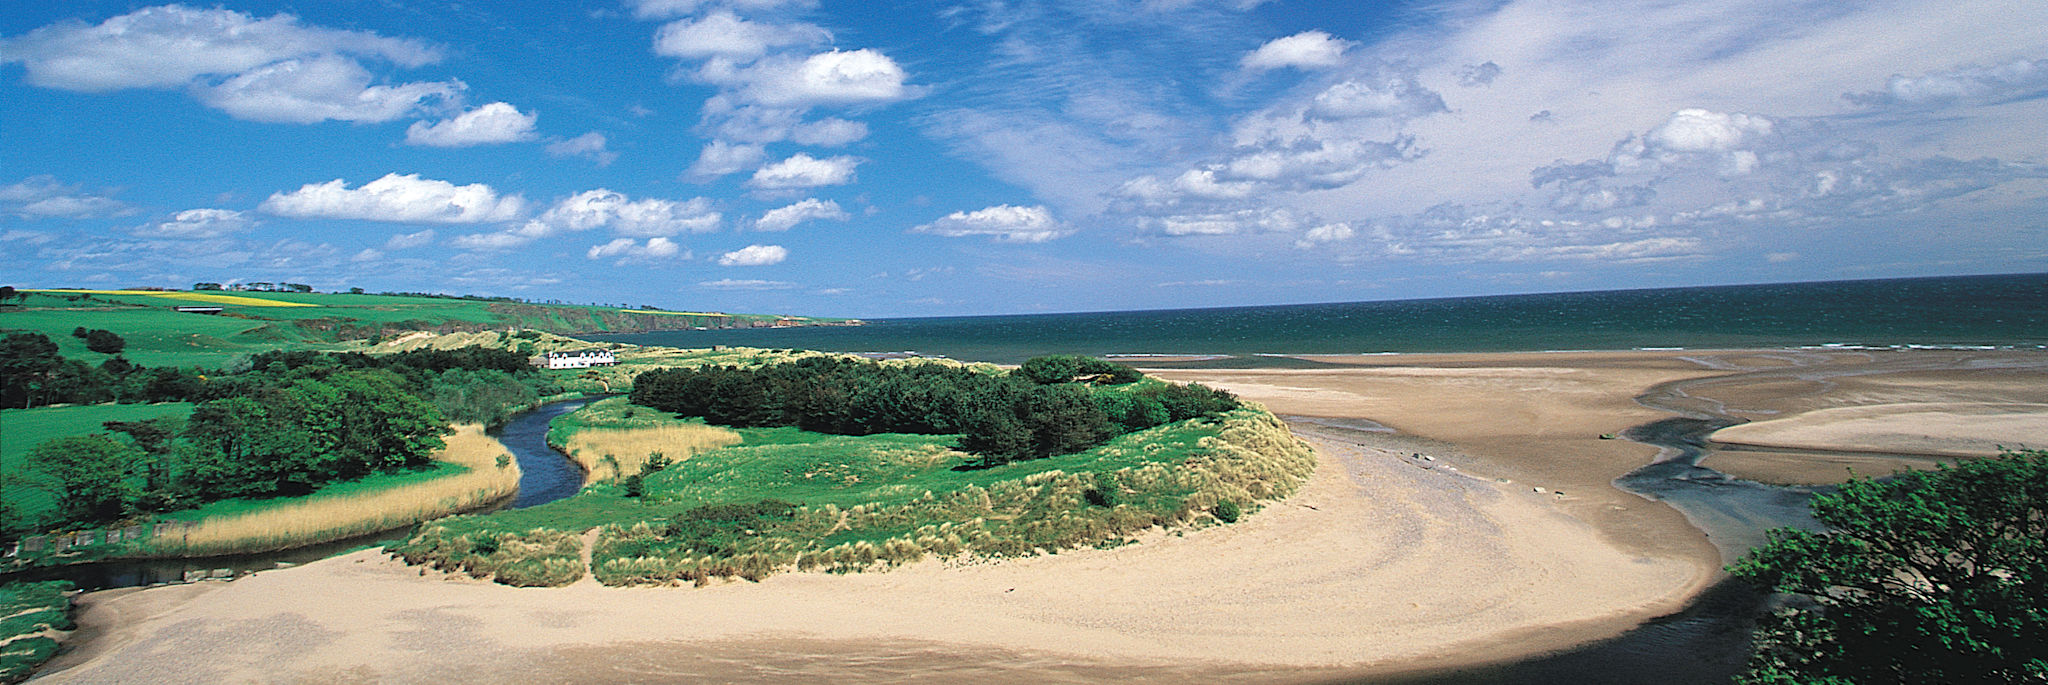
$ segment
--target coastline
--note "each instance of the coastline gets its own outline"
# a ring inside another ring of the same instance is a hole
[[[1146,539],[1143,544],[988,563],[927,562],[886,572],[837,576],[805,572],[693,590],[598,588],[523,590],[441,577],[364,552],[224,583],[88,594],[80,620],[95,637],[51,665],[48,682],[375,679],[400,681],[538,679],[591,682],[680,677],[743,680],[836,676],[914,682],[970,677],[999,682],[1381,679],[1523,659],[1611,636],[1679,608],[1717,580],[1729,541],[1709,536],[1679,511],[1615,487],[1613,479],[1660,457],[1655,447],[1598,437],[1673,416],[1638,400],[1658,387],[1728,416],[1781,418],[1845,405],[1878,406],[1904,399],[2048,405],[2048,351],[1645,351],[1314,357],[1309,369],[1158,369],[1156,375],[1219,386],[1266,405],[1318,447],[1319,469],[1303,491],[1234,525]]]

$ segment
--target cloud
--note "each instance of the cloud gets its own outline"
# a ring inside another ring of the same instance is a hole
[[[766,190],[798,189],[852,183],[855,177],[855,168],[862,160],[849,156],[838,156],[819,160],[804,153],[798,153],[785,160],[759,168],[748,182],[749,187]]]
[[[1310,116],[1329,119],[1372,118],[1410,118],[1449,111],[1440,94],[1421,85],[1414,74],[1389,73],[1369,77],[1348,79],[1328,87],[1314,97],[1305,115],[1295,115],[1289,118],[1305,119]]]
[[[527,234],[543,236],[562,231],[579,231],[607,227],[619,234],[636,237],[657,237],[716,230],[722,222],[722,214],[714,209],[710,199],[701,197],[683,201],[649,198],[633,200],[623,194],[601,188],[583,192],[562,200],[527,224]]]
[[[83,192],[78,186],[62,184],[52,175],[37,175],[0,188],[0,203],[4,203],[17,216],[30,219],[53,218],[98,218],[126,214],[134,211],[127,204],[103,195]]]
[[[1240,60],[1243,67],[1254,70],[1266,70],[1290,67],[1301,69],[1320,69],[1333,67],[1342,63],[1345,51],[1351,46],[1351,42],[1335,38],[1329,33],[1317,29],[1269,41]]]
[[[22,62],[31,85],[77,91],[104,92],[129,88],[167,89],[186,88],[198,101],[242,119],[265,122],[310,123],[326,120],[382,122],[408,115],[432,99],[451,99],[465,87],[458,81],[371,85],[371,76],[359,60],[373,58],[411,69],[440,60],[439,50],[421,41],[383,37],[369,32],[333,30],[302,25],[297,18],[284,13],[261,19],[236,11],[167,5],[142,9],[92,26],[76,21],[59,22],[0,43],[0,62]]]
[[[864,123],[833,117],[812,121],[804,121],[807,109],[802,107],[774,107],[762,105],[735,105],[729,98],[715,97],[706,102],[703,112],[705,123],[701,128],[723,142],[757,144],[790,141],[802,144],[835,147],[855,142],[867,136],[868,128]]]
[[[417,67],[440,60],[440,51],[420,41],[382,37],[370,32],[332,30],[302,25],[296,17],[282,13],[262,20],[236,11],[168,5],[143,9],[109,19],[96,26],[73,20],[38,28],[21,37],[0,41],[0,63],[19,62],[25,66],[29,84],[94,93],[129,88],[176,88],[203,76],[238,74],[288,59],[329,54],[347,54],[384,59],[405,67]]]
[[[683,253],[680,245],[665,237],[653,237],[642,243],[637,242],[630,238],[617,238],[605,244],[591,247],[586,254],[590,260],[619,258],[620,263],[635,260],[654,260],[675,257]]]
[[[555,141],[548,144],[544,150],[552,157],[582,157],[592,160],[600,166],[607,166],[617,159],[618,154],[607,149],[607,138],[600,133],[593,131],[574,138]]]
[[[1162,235],[1178,237],[1189,236],[1214,236],[1256,233],[1282,233],[1295,231],[1308,222],[1294,212],[1283,208],[1259,207],[1200,214],[1182,214],[1140,218],[1139,225]]]
[[[754,60],[777,48],[816,45],[831,42],[830,32],[808,23],[776,24],[744,20],[729,11],[719,10],[699,18],[678,20],[660,27],[655,37],[654,52],[659,55],[691,59],[701,59],[717,57],[743,61]]]
[[[372,122],[384,122],[410,115],[429,99],[453,100],[464,87],[460,82],[411,83],[398,86],[370,86],[371,74],[353,60],[334,55],[281,61],[244,72],[217,85],[195,86],[192,93],[203,103],[241,119],[271,123],[315,123],[326,120]]]
[[[817,6],[817,0],[628,0],[627,4],[634,8],[634,18],[642,20],[659,20],[691,15],[707,8],[723,6],[746,10],[761,11],[789,9],[807,9]]]
[[[716,290],[778,290],[794,288],[796,284],[780,281],[749,279],[719,279],[721,280],[699,282],[697,285],[702,288]]]
[[[734,97],[746,102],[782,106],[805,106],[888,102],[917,97],[923,90],[906,84],[907,74],[893,59],[873,49],[835,50],[798,59],[790,56],[769,56],[752,65],[742,65],[723,58],[713,58],[695,73],[700,80],[728,88]]]
[[[383,246],[385,250],[394,251],[421,247],[431,244],[437,234],[432,228],[412,233],[392,235]]]
[[[780,263],[787,259],[789,253],[785,248],[775,245],[760,245],[756,244],[719,256],[718,263],[723,266],[762,266]]]
[[[759,231],[786,231],[805,221],[814,220],[826,220],[847,221],[852,217],[835,202],[830,200],[821,201],[815,198],[809,198],[796,203],[768,211],[755,221],[754,228]]]
[[[192,209],[179,212],[171,220],[137,227],[132,233],[142,237],[177,239],[200,239],[217,238],[245,231],[255,226],[257,222],[240,211],[221,209]]]
[[[765,149],[763,145],[735,144],[720,140],[713,140],[704,147],[695,163],[685,173],[686,178],[705,180],[737,172],[759,164],[765,157]]]
[[[401,175],[392,173],[352,190],[340,179],[318,184],[307,184],[295,191],[274,193],[258,207],[263,211],[275,215],[299,218],[349,219],[405,223],[469,224],[508,221],[522,216],[525,209],[524,197],[516,195],[501,196],[489,186],[482,183],[458,186],[445,181],[421,178],[418,174]]]
[[[413,123],[407,130],[406,143],[410,145],[441,147],[463,147],[534,140],[537,115],[519,112],[514,106],[504,102],[493,102],[462,113],[454,117],[430,124],[424,121]],[[603,140],[601,136],[597,140],[598,149],[602,150]]]
[[[1296,241],[1296,247],[1304,249],[1311,249],[1320,244],[1340,242],[1351,240],[1358,234],[1352,225],[1341,222],[1318,226],[1307,231],[1303,234],[1301,239]]]
[[[1475,65],[1468,65],[1459,69],[1457,76],[1459,85],[1468,88],[1490,85],[1503,71],[1499,65],[1491,61]]]
[[[1020,207],[1006,204],[993,206],[972,212],[955,212],[930,223],[914,227],[911,232],[951,237],[988,236],[997,242],[1041,243],[1072,234],[1075,230],[1056,219],[1045,206]]]
[[[2048,90],[2048,59],[2029,60],[2020,59],[1988,67],[1974,65],[1912,77],[1894,74],[1883,90],[1844,94],[1844,98],[1855,104],[1866,107],[1925,107],[1964,102],[1987,103],[2010,99],[2040,97]]]

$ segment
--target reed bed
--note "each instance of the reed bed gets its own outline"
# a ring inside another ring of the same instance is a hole
[[[371,492],[326,495],[320,493],[239,515],[210,517],[176,535],[154,538],[149,543],[149,551],[158,556],[192,556],[261,552],[335,540],[405,526],[467,510],[513,495],[516,491],[521,472],[508,451],[478,424],[459,425],[434,458],[462,468],[458,473]]]
[[[741,435],[729,429],[701,424],[672,423],[640,428],[612,429],[593,428],[577,431],[570,435],[563,447],[566,454],[583,466],[586,472],[586,484],[609,481],[641,472],[642,467],[655,455],[660,455],[672,462],[678,462],[698,453],[740,443]]]

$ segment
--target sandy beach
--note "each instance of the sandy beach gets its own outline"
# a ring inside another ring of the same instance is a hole
[[[40,682],[407,682],[793,680],[1062,682],[1222,680],[1244,682],[1345,680],[1517,659],[1615,635],[1678,608],[1718,577],[1724,551],[1676,510],[1614,487],[1613,479],[1659,457],[1657,447],[1600,436],[1676,415],[1651,403],[1757,423],[1774,451],[1719,449],[1704,464],[1782,480],[1839,480],[1841,458],[1861,465],[1922,465],[1958,457],[1922,451],[1871,454],[1950,436],[2036,445],[2048,403],[2048,352],[1874,352],[1749,351],[1557,353],[1317,357],[1317,368],[1159,371],[1159,375],[1221,387],[1268,405],[1317,448],[1319,469],[1303,491],[1231,526],[1152,536],[1138,545],[997,562],[927,562],[883,573],[840,575],[793,573],[699,589],[513,588],[425,573],[368,551],[225,582],[91,593],[83,597],[77,648],[51,664]]]

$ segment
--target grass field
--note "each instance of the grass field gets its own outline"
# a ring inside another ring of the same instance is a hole
[[[25,520],[40,520],[55,504],[50,493],[30,483],[34,469],[27,459],[35,445],[52,438],[106,432],[101,424],[106,421],[140,421],[166,416],[184,416],[191,412],[193,405],[186,403],[164,403],[151,405],[129,404],[48,407],[0,410],[0,474],[5,474],[6,487],[0,490],[0,496]]]
[[[0,306],[0,332],[29,331],[42,333],[58,343],[63,355],[97,364],[108,356],[87,352],[83,342],[69,335],[77,327],[111,330],[129,341],[125,356],[140,365],[218,368],[236,355],[280,348],[307,349],[345,349],[349,341],[396,337],[407,332],[530,329],[560,334],[583,332],[625,332],[741,324],[782,318],[768,315],[636,310],[590,305],[554,305],[418,296],[320,293],[23,289],[19,306]],[[211,303],[223,307],[220,315],[178,313],[176,306]],[[840,320],[808,319],[828,323]]]
[[[741,444],[697,454],[645,479],[645,496],[632,499],[618,483],[595,483],[574,497],[526,509],[438,520],[392,550],[413,562],[485,577],[491,569],[561,563],[561,553],[543,542],[594,528],[601,530],[591,572],[610,585],[707,581],[715,577],[755,578],[791,569],[851,571],[938,556],[1035,554],[1080,546],[1119,544],[1140,530],[1226,520],[1294,490],[1314,466],[1311,454],[1275,417],[1251,407],[1213,419],[1198,419],[1126,435],[1086,452],[983,469],[958,469],[972,458],[951,448],[958,436],[901,435],[835,436],[789,428],[735,429]],[[598,411],[575,420],[578,433],[627,426],[643,430],[665,422],[694,422],[598,402]],[[558,569],[499,580],[516,584],[557,584],[582,575]],[[512,542],[524,549],[545,550],[548,560],[517,558]]]

